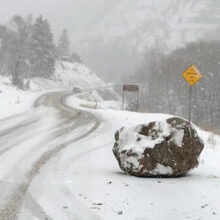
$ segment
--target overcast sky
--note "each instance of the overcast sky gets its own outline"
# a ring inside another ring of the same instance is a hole
[[[56,36],[60,33],[63,28],[68,29],[71,35],[73,35],[78,32],[84,31],[102,19],[105,14],[115,5],[118,0],[0,0],[0,23],[3,24],[7,22],[11,16],[15,14],[26,15],[30,13],[34,15],[35,17],[41,14],[48,19],[52,26],[54,32]]]

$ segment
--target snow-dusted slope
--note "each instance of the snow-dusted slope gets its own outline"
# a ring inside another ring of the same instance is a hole
[[[54,75],[49,80],[40,78],[36,78],[32,79],[31,84],[31,90],[54,89],[71,89],[75,86],[80,87],[87,87],[102,86],[105,84],[104,83],[96,74],[83,64],[79,63],[61,62],[57,62],[56,65],[56,69]]]
[[[81,49],[83,57],[96,71],[111,73],[112,71],[121,72],[127,72],[136,62],[139,56],[144,53],[146,48],[158,48],[164,52],[169,52],[177,48],[185,45],[185,43],[207,38],[215,37],[218,28],[220,23],[220,2],[216,0],[177,0],[137,0],[133,1],[129,0],[124,0],[119,2],[116,8],[104,19],[100,23],[85,39],[85,48]]]

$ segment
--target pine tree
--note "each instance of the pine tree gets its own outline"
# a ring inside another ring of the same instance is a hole
[[[55,45],[53,41],[53,36],[50,29],[50,26],[47,20],[44,20],[41,16],[36,19],[35,25],[34,23],[33,28],[31,42],[31,62],[32,76],[39,77],[43,77],[47,78],[52,74],[54,73],[55,69],[55,63],[56,59],[55,54]]]
[[[64,56],[69,57],[71,52],[70,51],[70,42],[68,33],[66,29],[63,30],[58,43],[57,49],[57,53],[59,57],[63,57]]]
[[[8,45],[8,43],[6,43],[8,38],[6,35],[7,35],[7,28],[5,27],[6,26],[0,25],[0,74],[3,75],[7,75],[7,70],[6,63],[8,56],[8,49],[6,49],[6,45]]]
[[[29,70],[29,48],[30,42],[31,22],[30,17],[26,18],[22,18],[21,16],[13,16],[8,26],[0,29],[2,30],[1,37],[1,53],[2,71],[7,73],[12,76],[12,83],[17,86],[21,88],[23,87],[23,81]]]

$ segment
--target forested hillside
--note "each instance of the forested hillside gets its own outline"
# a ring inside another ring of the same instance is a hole
[[[28,88],[30,83],[30,78],[37,77],[50,78],[55,71],[56,61],[60,60],[74,62],[74,61],[79,62],[81,61],[79,56],[71,51],[71,45],[67,30],[63,30],[57,46],[56,46],[49,22],[41,16],[34,20],[31,15],[27,17],[16,16],[12,17],[8,23],[4,25],[0,25],[0,75],[8,76],[12,79],[12,83],[16,86],[23,89]]]
[[[140,83],[141,89],[141,105],[143,109],[153,112],[163,112],[181,116],[188,119],[189,99],[189,86],[181,76],[182,72],[191,64],[195,64],[202,74],[203,78],[193,88],[192,104],[193,108],[192,117],[194,122],[205,127],[219,130],[220,116],[220,55],[220,42],[217,41],[209,42],[202,41],[197,43],[189,43],[186,47],[176,50],[168,55],[161,55],[160,50],[154,50],[147,53],[146,52],[145,59],[135,75],[132,77],[131,81]]]
[[[122,80],[119,75],[127,76],[134,73],[137,66],[142,59],[146,50],[159,49],[164,53],[168,53],[186,45],[187,43],[196,42],[200,40],[208,40],[219,39],[220,33],[220,1],[216,0],[201,0],[199,1],[193,0],[137,0],[133,1],[129,0],[123,0],[118,2],[114,9],[107,14],[91,31],[87,33],[78,45],[80,53],[85,62],[95,70],[99,74],[107,79],[118,81]]]

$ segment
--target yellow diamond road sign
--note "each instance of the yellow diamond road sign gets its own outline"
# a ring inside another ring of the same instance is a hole
[[[184,79],[188,82],[190,86],[194,86],[202,77],[202,75],[199,71],[195,66],[196,65],[191,65],[182,75]]]

